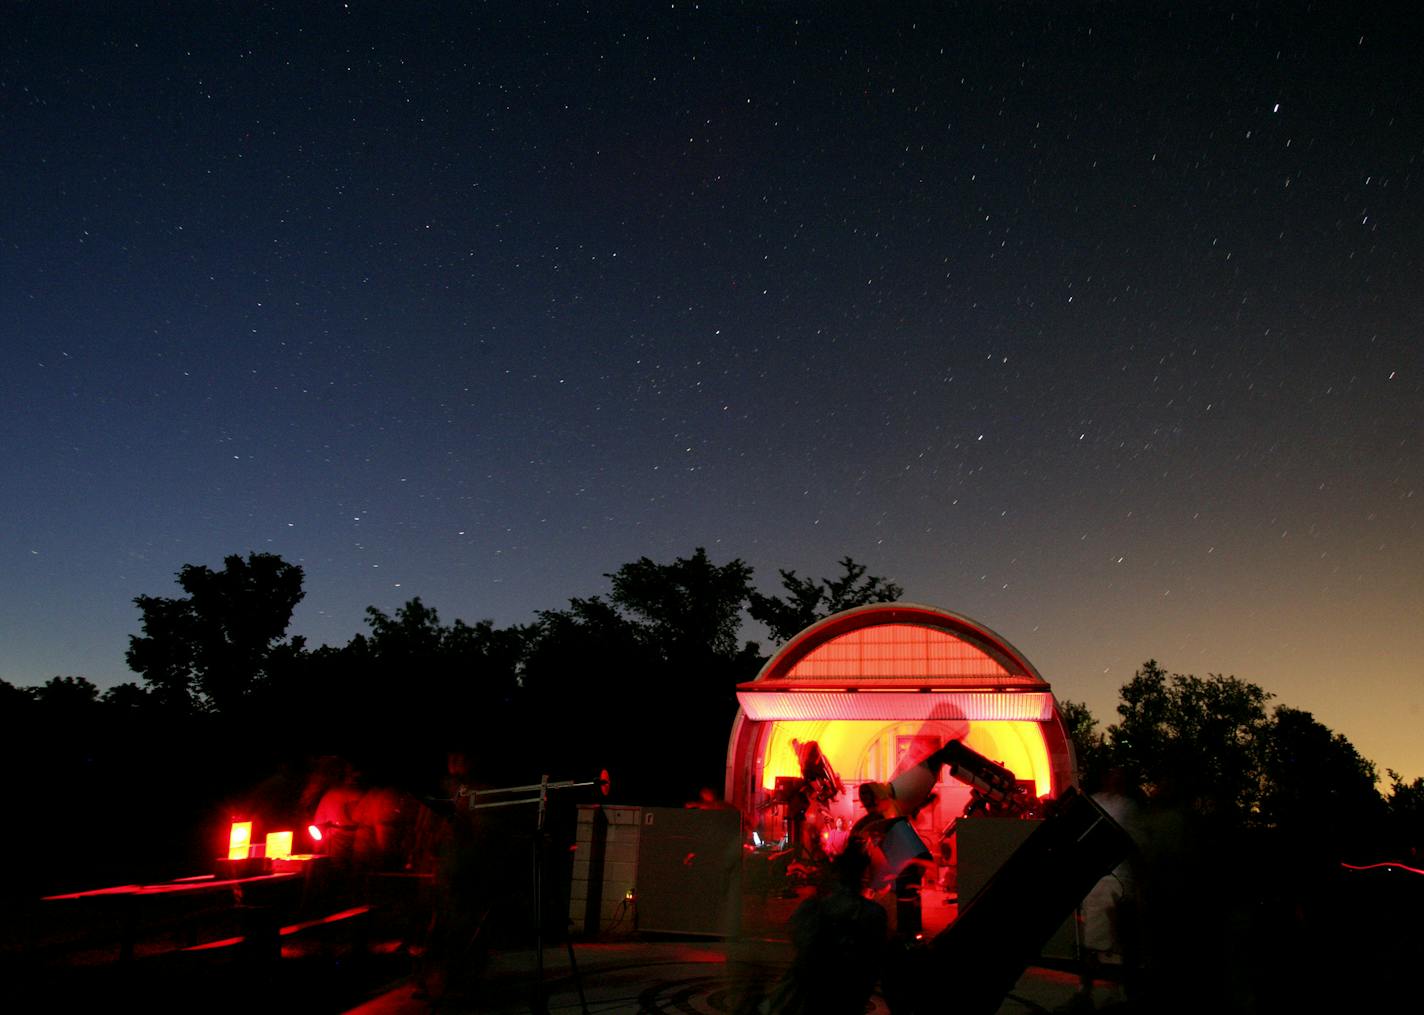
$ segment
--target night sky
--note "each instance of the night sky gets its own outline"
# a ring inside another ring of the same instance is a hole
[[[1118,688],[1150,656],[1171,671],[1236,674],[1313,713],[1381,767],[1424,773],[1424,110],[1418,25],[1399,11],[1304,13],[1304,5],[974,4],[914,12],[799,4],[68,4],[4,2],[0,90],[0,677],[18,685],[82,674],[104,687],[134,678],[123,661],[140,594],[176,595],[179,567],[264,550],[303,566],[307,591],[291,632],[339,646],[364,629],[363,611],[420,597],[443,618],[517,623],[608,587],[604,574],[639,556],[744,558],[770,592],[779,567],[828,576],[847,553],[922,601],[976,618],[1018,645],[1063,696],[1113,720]]]

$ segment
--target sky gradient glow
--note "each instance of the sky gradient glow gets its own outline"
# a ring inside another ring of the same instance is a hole
[[[172,595],[180,566],[265,550],[304,566],[307,592],[291,630],[336,645],[363,629],[363,609],[420,597],[444,618],[514,623],[607,587],[603,575],[638,556],[744,558],[769,591],[778,568],[828,575],[845,553],[904,585],[908,598],[976,618],[1014,643],[1064,696],[1111,720],[1118,687],[1150,656],[1172,671],[1237,674],[1342,733],[1379,766],[1424,775],[1424,353],[1424,93],[1417,86],[1418,21],[1168,5],[986,5],[874,16],[816,5],[421,5],[360,4],[67,7],[6,2],[0,73],[0,349],[0,677],[18,685],[81,674],[104,686],[131,679],[123,660],[139,594]]]

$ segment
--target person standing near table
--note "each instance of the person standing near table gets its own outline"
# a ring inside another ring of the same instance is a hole
[[[476,986],[488,956],[489,921],[497,900],[496,888],[498,860],[489,824],[474,806],[481,787],[474,779],[472,755],[461,747],[448,752],[440,797],[432,799],[421,825],[416,863],[427,868],[434,876],[432,910],[424,944],[414,949],[419,960],[416,976],[417,994],[432,1000],[468,995]]]

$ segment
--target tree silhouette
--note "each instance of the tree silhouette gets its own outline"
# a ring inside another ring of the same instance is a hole
[[[497,764],[516,735],[520,667],[524,651],[523,628],[498,629],[487,619],[471,625],[457,619],[452,625],[442,624],[437,611],[416,597],[389,615],[372,606],[367,611],[368,636],[357,635],[328,667],[326,711],[341,716],[340,725],[356,734],[354,746],[336,748],[380,765],[398,777],[413,780],[447,750],[458,747]]]
[[[640,629],[603,598],[572,599],[566,609],[541,611],[529,637],[522,668],[522,690],[527,706],[520,715],[530,732],[527,749],[543,767],[556,771],[608,767],[615,772],[620,794],[627,789],[627,780],[637,756],[635,744],[641,737],[645,703],[658,697],[666,667]]]
[[[447,632],[440,625],[437,611],[425,605],[420,598],[416,597],[408,601],[391,616],[373,606],[366,609],[367,624],[371,632],[369,638],[372,650],[379,654],[406,660],[432,660],[440,655]]]
[[[646,557],[624,565],[608,577],[611,582],[610,602],[640,628],[642,635],[670,661],[725,660],[735,658],[739,651],[738,636],[742,611],[750,592],[751,568],[738,558],[719,567],[711,562],[705,549],[698,547],[690,558],[679,558],[670,564],[658,564]]]
[[[763,624],[776,644],[783,644],[811,624],[841,611],[868,604],[898,601],[903,595],[903,587],[878,576],[866,576],[866,567],[847,556],[839,561],[843,573],[835,579],[802,579],[792,570],[778,571],[785,596],[767,596],[755,591],[749,593],[748,611],[751,617]]]
[[[257,690],[266,675],[265,665],[274,646],[284,635],[294,609],[302,597],[303,570],[274,554],[252,553],[245,560],[236,554],[225,558],[223,571],[214,571],[203,565],[185,565],[176,576],[187,597],[171,598],[141,595],[134,600],[142,614],[142,636],[131,636],[126,660],[162,705],[181,710],[204,708],[221,712],[240,704]]]
[[[105,705],[121,713],[146,708],[150,703],[150,694],[141,686],[132,682],[125,682],[120,684],[112,686],[103,693],[102,700]]]
[[[718,566],[700,547],[689,557],[662,564],[643,557],[609,574],[610,595],[571,600],[567,609],[543,611],[530,636],[523,674],[533,727],[547,734],[538,744],[549,755],[575,765],[609,766],[621,791],[647,802],[671,802],[686,798],[703,785],[720,785],[727,738],[735,710],[735,685],[754,675],[761,661],[758,647],[738,637],[753,570],[738,558]]]
[[[1079,778],[1088,787],[1094,787],[1109,765],[1109,749],[1103,733],[1097,731],[1098,723],[1086,704],[1069,700],[1061,700],[1059,704],[1059,709],[1074,749]]]
[[[33,688],[18,687],[0,678],[0,718],[9,719],[21,713],[33,703]]]
[[[1305,859],[1338,858],[1353,845],[1377,839],[1388,814],[1376,785],[1377,771],[1343,735],[1336,734],[1308,712],[1281,705],[1268,712],[1266,705],[1274,696],[1255,684],[1234,677],[1169,674],[1154,660],[1148,660],[1120,690],[1119,721],[1100,736],[1088,707],[1069,701],[1060,705],[1078,756],[1079,768],[1087,783],[1111,765],[1122,766],[1151,793],[1166,792],[1225,827],[1269,831],[1277,838],[1309,845],[1295,850]]]
[[[1270,724],[1263,732],[1260,822],[1289,839],[1311,844],[1313,848],[1333,854],[1335,859],[1351,840],[1369,837],[1384,819],[1384,803],[1376,787],[1377,773],[1374,765],[1359,755],[1350,742],[1315,719],[1310,712],[1282,706],[1277,708]]]
[[[1121,689],[1120,721],[1107,730],[1115,763],[1125,766],[1150,787],[1167,785],[1219,816],[1236,823],[1249,821],[1259,808],[1263,742],[1268,722],[1265,704],[1273,696],[1258,686],[1231,676],[1212,675],[1204,679],[1193,675],[1169,674],[1154,660],[1147,661]]]
[[[41,707],[59,712],[75,712],[81,710],[92,710],[100,704],[100,693],[98,687],[86,678],[73,676],[65,677],[55,676],[34,690],[34,699]]]
[[[1392,769],[1386,769],[1391,785],[1386,801],[1386,814],[1388,825],[1388,845],[1399,852],[1397,857],[1418,867],[1424,864],[1424,777],[1417,777],[1411,782],[1405,782],[1403,777]]]

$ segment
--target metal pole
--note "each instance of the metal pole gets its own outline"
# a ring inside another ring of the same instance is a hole
[[[534,841],[533,870],[536,943],[536,971],[534,1011],[542,1015],[547,1012],[544,995],[543,926],[544,919],[542,893],[542,865],[543,841],[549,784],[548,775],[543,775],[539,788],[536,837]]]

